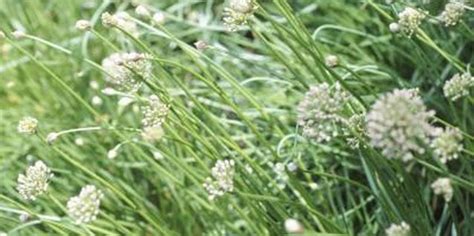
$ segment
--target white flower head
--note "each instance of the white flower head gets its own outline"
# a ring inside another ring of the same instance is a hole
[[[50,179],[53,175],[48,167],[41,161],[36,161],[34,165],[28,167],[25,174],[20,174],[18,177],[18,182],[17,189],[23,199],[28,200],[36,200],[37,197],[47,191]]]
[[[448,178],[438,178],[436,181],[431,184],[431,187],[436,195],[443,195],[443,197],[447,203],[448,202],[451,201],[454,192],[451,184],[451,180]]]
[[[414,154],[423,154],[425,150],[424,146],[429,144],[430,138],[436,130],[429,122],[434,115],[434,111],[428,111],[422,100],[419,96],[417,90],[411,89],[394,90],[394,91],[384,95],[378,100],[375,103],[366,117],[367,133],[370,139],[372,146],[382,149],[382,154],[389,158],[400,159],[403,161],[408,161],[414,158]]]
[[[169,112],[170,106],[166,104],[165,104],[160,100],[158,96],[154,95],[153,95],[149,97],[147,105],[142,107],[142,115],[143,113],[142,125],[145,127],[158,127],[162,125],[164,123],[165,119]]]
[[[398,14],[399,19],[398,23],[400,27],[400,30],[408,36],[410,37],[413,33],[415,33],[422,22],[425,18],[427,14],[427,12],[409,7],[406,7],[403,11]]]
[[[297,234],[304,233],[304,228],[302,224],[298,221],[298,220],[291,218],[285,220],[284,225],[286,232],[292,234]]]
[[[449,80],[445,83],[443,89],[445,97],[453,101],[455,101],[460,98],[463,97],[468,96],[470,93],[469,89],[470,90],[473,86],[474,88],[474,77],[469,73],[462,73],[464,74],[457,73]]]
[[[78,20],[75,24],[76,29],[83,31],[87,31],[91,29],[92,27],[91,23],[89,22],[91,21],[85,20]]]
[[[442,132],[432,141],[431,146],[434,150],[433,152],[437,158],[439,158],[442,163],[446,163],[448,161],[458,158],[460,153],[463,149],[462,141],[463,137],[459,129],[455,128],[447,128]]]
[[[69,199],[67,203],[67,207],[69,216],[73,219],[76,224],[81,224],[88,223],[95,220],[99,212],[100,204],[101,200],[103,197],[103,193],[93,185],[87,185],[81,189],[80,194]]]
[[[18,127],[17,125],[17,130],[19,133],[32,134],[36,133],[38,124],[38,120],[32,117],[23,117],[19,122]]]
[[[225,25],[228,27],[229,31],[233,31],[237,30],[239,26],[247,24],[248,18],[252,16],[257,7],[255,0],[230,0],[229,7],[225,8],[223,13],[224,17],[223,20]]]
[[[453,26],[457,24],[461,19],[466,10],[466,7],[463,1],[458,0],[454,0],[446,4],[444,10],[439,17],[441,21],[446,25],[444,26]]]
[[[6,36],[4,32],[0,30],[0,39],[2,39],[6,38]]]
[[[299,104],[297,109],[298,113],[298,123],[303,129],[303,135],[313,139],[318,142],[328,142],[340,134],[340,124],[344,121],[344,117],[341,114],[344,108],[344,106],[352,97],[337,83],[332,86],[326,83],[323,83],[318,85],[312,86],[303,99]]]
[[[390,227],[385,230],[386,235],[389,236],[410,236],[410,227],[406,222],[402,221],[399,225],[395,224],[391,224]]]
[[[118,24],[118,20],[116,16],[112,15],[108,12],[104,12],[101,16],[101,18],[102,24],[106,27],[113,27],[117,25]]]
[[[233,180],[235,172],[234,168],[235,164],[233,160],[218,160],[215,165],[211,170],[212,177],[208,177],[203,185],[207,192],[209,196],[208,195],[209,200],[213,200],[218,197],[223,196],[227,192],[232,192],[234,187]]]
[[[143,80],[146,80],[150,78],[152,73],[152,67],[151,63],[147,54],[135,53],[113,53],[102,61],[102,65],[106,73],[105,80],[116,86],[118,90],[126,92],[134,92],[140,88]]]
[[[141,136],[145,141],[152,142],[159,140],[163,137],[164,133],[163,128],[160,126],[156,126],[154,127],[144,127],[141,133]]]

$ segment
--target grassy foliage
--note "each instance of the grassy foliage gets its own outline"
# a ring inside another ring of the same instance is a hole
[[[472,9],[468,9],[458,25],[447,27],[435,20],[447,1],[397,1],[392,5],[379,0],[297,1],[261,1],[248,23],[235,32],[228,32],[221,19],[226,4],[220,1],[142,1],[153,13],[159,9],[167,16],[164,24],[153,24],[151,20],[135,15],[133,4],[128,1],[46,0],[42,1],[0,0],[0,29],[8,36],[0,41],[0,179],[0,230],[12,235],[70,234],[129,235],[285,235],[284,221],[291,218],[298,219],[309,235],[382,235],[391,224],[409,223],[413,235],[474,235],[473,209],[474,173],[471,161],[474,156],[474,98],[471,94],[455,101],[444,98],[443,86],[454,74],[472,71],[474,40]],[[417,88],[427,107],[437,112],[433,125],[440,127],[458,127],[463,135],[463,149],[458,159],[444,164],[429,150],[408,163],[388,158],[370,145],[367,137],[360,137],[360,146],[353,150],[343,137],[327,142],[318,142],[302,136],[302,128],[297,123],[297,105],[312,85],[337,82],[354,98],[344,111],[348,115],[366,113],[380,96],[397,88]],[[144,84],[138,92],[108,96],[101,91],[112,84],[105,81],[101,61],[114,52],[137,52],[150,54],[153,71],[151,78],[140,78]],[[96,185],[104,194],[97,219],[89,224],[74,224],[67,212],[66,202],[88,184]],[[16,189],[18,175],[37,160],[42,160],[54,173],[47,192],[34,201],[23,200]],[[141,110],[150,95],[156,95],[171,108],[163,126],[164,136],[155,142],[142,139]],[[217,160],[235,160],[234,190],[210,202],[203,184]],[[391,33],[388,26],[407,5],[421,8],[431,13],[412,37]],[[137,33],[121,29],[105,28],[99,17],[105,12],[127,11],[138,28]],[[450,177],[455,195],[449,203],[433,193],[431,183],[439,177]],[[36,135],[23,135],[16,132],[18,121],[25,116],[32,116],[40,121]],[[94,28],[86,33],[73,27],[78,19],[89,19]],[[329,55],[336,55],[339,61],[337,67],[328,67],[324,59]],[[48,145],[47,134],[70,130]],[[207,49],[199,50],[192,45],[200,39],[208,44]],[[27,35],[17,40],[10,32],[21,29]],[[126,95],[134,101],[126,106],[118,105]],[[108,159],[109,150],[117,150],[117,158]],[[286,166],[283,172],[277,171],[280,164]],[[27,221],[18,217],[28,213]]]

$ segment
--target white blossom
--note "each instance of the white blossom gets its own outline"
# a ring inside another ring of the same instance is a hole
[[[81,189],[80,194],[69,199],[67,203],[67,207],[69,216],[73,219],[76,224],[81,224],[88,223],[95,220],[99,212],[101,198],[103,198],[103,193],[93,185],[87,185]]]
[[[454,192],[451,184],[451,180],[448,178],[438,178],[436,181],[431,184],[431,187],[436,195],[442,195],[446,202],[447,202],[451,201]]]
[[[235,172],[234,168],[235,164],[233,160],[218,160],[215,165],[211,170],[211,177],[206,178],[205,182],[203,185],[207,192],[208,192],[208,196],[209,200],[213,200],[218,197],[223,196],[227,192],[232,192],[234,187],[233,180]]]
[[[411,89],[397,89],[385,95],[375,102],[366,118],[367,134],[370,138],[370,142],[374,147],[382,149],[382,154],[389,158],[401,159],[403,161],[408,161],[414,158],[414,154],[423,154],[425,151],[425,145],[429,144],[430,138],[436,130],[429,122],[434,115],[434,111],[428,111],[418,94],[417,90]]]
[[[34,165],[28,167],[25,174],[20,174],[18,177],[18,182],[17,189],[23,199],[28,200],[36,200],[37,197],[47,191],[49,180],[53,175],[48,167],[41,161],[36,161]]]
[[[463,1],[457,0],[451,0],[450,2],[446,4],[444,10],[439,17],[441,21],[446,25],[444,26],[453,26],[457,24],[461,19],[466,10],[465,5]]]
[[[312,86],[303,99],[299,104],[297,109],[298,113],[298,123],[303,129],[303,135],[313,139],[318,142],[327,142],[332,140],[332,139],[340,134],[340,127],[342,122],[343,124],[345,119],[341,114],[344,108],[344,105],[350,100],[351,96],[337,83],[331,87],[328,83],[323,83],[318,85]]]
[[[434,150],[435,156],[440,159],[441,162],[444,163],[453,159],[457,159],[459,157],[459,153],[463,150],[462,141],[463,137],[459,129],[455,128],[447,128],[442,132],[438,135],[436,137],[432,142],[431,146]]]
[[[32,117],[23,117],[19,122],[18,127],[17,125],[17,130],[19,133],[32,134],[36,133],[38,124],[38,120]]]
[[[445,83],[443,89],[445,97],[453,101],[455,101],[460,98],[463,97],[468,96],[470,93],[469,89],[470,90],[473,86],[474,88],[474,77],[472,77],[470,73],[462,73],[464,74],[457,73],[449,80]]]
[[[109,56],[102,61],[102,65],[106,73],[105,80],[111,83],[116,86],[120,90],[126,92],[133,92],[139,89],[142,84],[142,80],[146,80],[150,78],[152,73],[152,69],[151,62],[148,60],[149,56],[145,54],[137,53],[131,52],[133,53],[114,53]]]
[[[427,12],[409,7],[406,7],[403,11],[398,14],[399,19],[398,23],[400,27],[400,30],[408,36],[411,36],[417,30],[419,26],[425,18],[427,14]]]
[[[142,125],[145,127],[157,127],[161,126],[164,122],[167,115],[169,111],[169,105],[163,103],[156,95],[153,95],[149,97],[147,105],[142,107],[142,115],[143,113]]]
[[[253,15],[253,13],[257,8],[257,4],[256,6],[255,0],[231,0],[228,7],[225,8],[223,13],[224,17],[223,20],[225,25],[228,27],[229,31],[233,31],[237,30],[239,26],[244,25],[247,23],[249,17]]]
[[[385,230],[386,235],[389,236],[410,236],[410,227],[406,222],[402,221],[399,225],[395,224],[391,224],[390,227]]]

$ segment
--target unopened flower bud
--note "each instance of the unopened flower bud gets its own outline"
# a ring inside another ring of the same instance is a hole
[[[92,27],[91,23],[89,21],[85,20],[78,20],[75,25],[76,29],[83,31],[87,31],[91,29]]]

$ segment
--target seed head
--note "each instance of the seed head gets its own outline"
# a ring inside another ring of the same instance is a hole
[[[74,197],[70,198],[67,203],[67,207],[69,215],[73,219],[76,224],[81,224],[88,223],[95,220],[99,212],[100,202],[103,197],[103,193],[93,185],[87,185],[81,189],[80,194]]]
[[[436,181],[431,184],[431,187],[436,195],[443,195],[444,198],[446,202],[452,201],[451,200],[453,196],[453,189],[451,184],[451,180],[448,178],[438,178]]]
[[[209,196],[208,195],[209,200],[213,200],[218,197],[223,196],[227,192],[232,192],[234,187],[233,183],[233,179],[235,172],[234,166],[235,164],[233,160],[218,160],[215,165],[211,170],[212,177],[208,177],[203,185],[207,192],[208,192]]]
[[[18,182],[17,189],[23,199],[28,200],[36,200],[37,197],[45,192],[48,188],[49,180],[53,175],[48,167],[41,161],[36,161],[34,165],[28,167],[25,174],[20,174],[18,177]]]
[[[442,12],[440,16],[440,20],[446,25],[444,26],[453,26],[457,24],[461,19],[466,10],[465,5],[462,1],[456,0],[452,1],[446,4],[445,7],[444,11]]]
[[[402,32],[406,34],[409,37],[417,30],[419,26],[425,18],[427,14],[427,12],[409,7],[406,7],[403,11],[398,14],[399,19],[398,23]]]
[[[382,149],[382,154],[389,158],[400,159],[403,161],[408,161],[412,159],[414,154],[421,154],[425,152],[424,146],[429,143],[431,135],[435,133],[435,128],[428,122],[434,115],[434,111],[428,111],[426,107],[415,89],[404,89],[400,90],[396,89],[393,92],[383,95],[372,107],[366,118],[367,129],[367,133],[370,139],[370,143],[375,147]]]
[[[38,120],[32,117],[23,117],[19,122],[18,127],[17,125],[17,130],[19,133],[32,134],[36,133],[38,124]]]
[[[391,224],[390,227],[385,230],[386,235],[389,236],[410,236],[410,226],[406,223],[403,220],[399,225],[395,224]]]
[[[102,65],[106,73],[105,80],[115,85],[117,89],[126,92],[134,92],[140,88],[142,84],[142,80],[146,80],[150,78],[152,74],[152,67],[150,61],[148,60],[149,56],[145,54],[137,53],[131,52],[133,53],[114,53],[109,56],[102,61]]]
[[[89,22],[91,21],[85,20],[78,20],[75,25],[76,29],[83,31],[87,31],[91,29],[92,27],[91,23]]]
[[[469,89],[470,91],[470,88],[474,87],[474,77],[472,77],[469,73],[459,74],[459,73],[454,75],[451,79],[446,82],[443,88],[445,97],[453,101],[455,101],[460,98],[466,96],[470,95]]]
[[[352,97],[337,83],[332,86],[326,83],[323,83],[318,85],[312,86],[303,99],[299,104],[297,109],[298,113],[298,123],[303,129],[303,135],[313,139],[318,142],[327,142],[339,135],[340,125],[345,120],[341,113],[343,112],[344,106]]]

